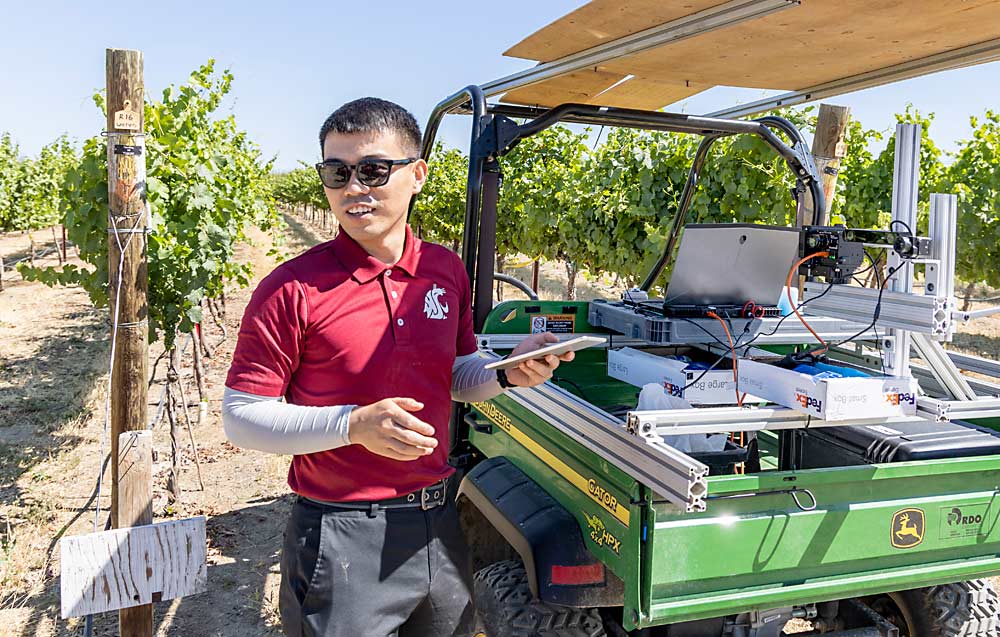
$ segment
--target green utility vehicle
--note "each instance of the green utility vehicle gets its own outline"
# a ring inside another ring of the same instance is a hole
[[[462,475],[457,495],[477,571],[474,585],[482,636],[640,635],[770,637],[799,624],[806,633],[839,636],[983,636],[999,634],[1000,602],[985,578],[1000,573],[1000,447],[991,431],[974,426],[1000,414],[1000,386],[959,374],[956,365],[1000,379],[1000,363],[948,355],[933,338],[952,325],[917,326],[931,304],[918,294],[871,289],[878,296],[847,302],[845,294],[864,288],[839,284],[836,259],[826,259],[827,277],[812,294],[832,310],[808,321],[828,341],[859,333],[828,352],[830,361],[879,376],[885,363],[871,345],[898,350],[904,336],[910,337],[922,363],[903,361],[920,385],[920,394],[889,397],[916,405],[916,415],[832,421],[771,404],[648,411],[636,409],[638,387],[609,376],[608,357],[623,347],[654,352],[685,352],[720,364],[732,356],[766,360],[815,343],[796,317],[729,315],[726,320],[672,316],[648,296],[671,261],[700,172],[713,141],[728,135],[756,135],[778,152],[796,178],[795,196],[825,220],[817,170],[800,132],[778,116],[742,121],[580,104],[543,108],[487,103],[480,86],[469,86],[437,105],[425,132],[423,155],[428,158],[442,117],[453,112],[472,116],[467,206],[462,253],[473,287],[475,327],[482,347],[503,355],[527,334],[546,328],[565,338],[588,333],[608,338],[607,347],[583,350],[557,370],[557,379],[538,387],[513,389],[488,402],[455,407],[453,460]],[[701,135],[705,139],[696,154],[665,252],[634,297],[596,301],[509,301],[492,306],[500,158],[519,141],[559,122],[625,127]],[[859,237],[830,226],[801,230],[805,257],[818,244],[846,255],[852,242],[883,248],[895,258],[936,257],[935,268],[948,260],[928,245],[943,246],[947,223],[933,220],[945,229],[926,240],[906,231]],[[669,436],[725,433],[733,434],[721,450],[683,452],[668,443]],[[808,279],[819,279],[819,258],[800,267]],[[925,439],[948,439],[944,445],[920,446]],[[894,339],[874,332],[875,326],[893,330]],[[853,443],[844,431],[870,437]],[[903,375],[898,357],[889,372]],[[726,344],[727,326],[738,343]],[[906,435],[924,425],[929,433]]]

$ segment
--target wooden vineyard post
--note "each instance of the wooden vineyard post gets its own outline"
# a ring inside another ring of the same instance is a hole
[[[830,211],[834,198],[840,163],[846,152],[844,140],[850,116],[849,107],[821,104],[812,149],[814,161],[821,179],[826,205],[825,216],[812,220],[815,225],[830,225]]]
[[[106,56],[108,171],[109,302],[113,324],[114,353],[111,391],[112,524],[114,528],[152,524],[152,483],[149,471],[121,471],[119,441],[122,433],[145,430],[147,424],[148,326],[146,247],[147,243],[145,144],[143,129],[144,86],[142,53],[134,50],[107,49]],[[152,604],[119,610],[120,636],[148,637],[152,635]],[[130,457],[131,466],[144,466],[147,461]],[[134,452],[151,453],[151,447],[145,445],[136,448]]]
[[[821,216],[816,215],[814,203],[807,197],[808,206],[799,205],[796,217],[796,227],[808,225],[829,225],[831,208],[833,203],[841,158],[846,154],[844,138],[849,120],[850,108],[826,104],[821,104],[817,120],[816,131],[813,141],[812,150],[813,159],[822,183],[826,212]],[[804,284],[804,277],[800,275],[797,279],[797,286],[800,291]]]

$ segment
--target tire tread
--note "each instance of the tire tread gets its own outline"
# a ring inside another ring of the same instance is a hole
[[[596,609],[585,609],[552,605],[533,600],[523,564],[517,560],[508,560],[495,563],[477,572],[474,579],[475,596],[480,625],[479,629],[491,637],[607,637],[602,621]]]

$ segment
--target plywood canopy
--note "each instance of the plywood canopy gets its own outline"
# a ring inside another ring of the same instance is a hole
[[[589,68],[511,89],[501,99],[508,103],[549,106],[567,102],[582,102],[620,107],[656,109],[716,85],[796,91],[905,64],[995,40],[1000,57],[1000,0],[803,0],[798,5],[628,54],[615,56]],[[727,3],[716,0],[594,0],[536,32],[504,53],[546,64]],[[964,65],[958,59],[946,68]],[[984,60],[982,55],[966,64]]]

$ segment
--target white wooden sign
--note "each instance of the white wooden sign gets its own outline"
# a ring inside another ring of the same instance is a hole
[[[205,517],[199,517],[63,538],[60,543],[61,561],[61,616],[65,618],[121,609],[204,592],[207,578]]]

